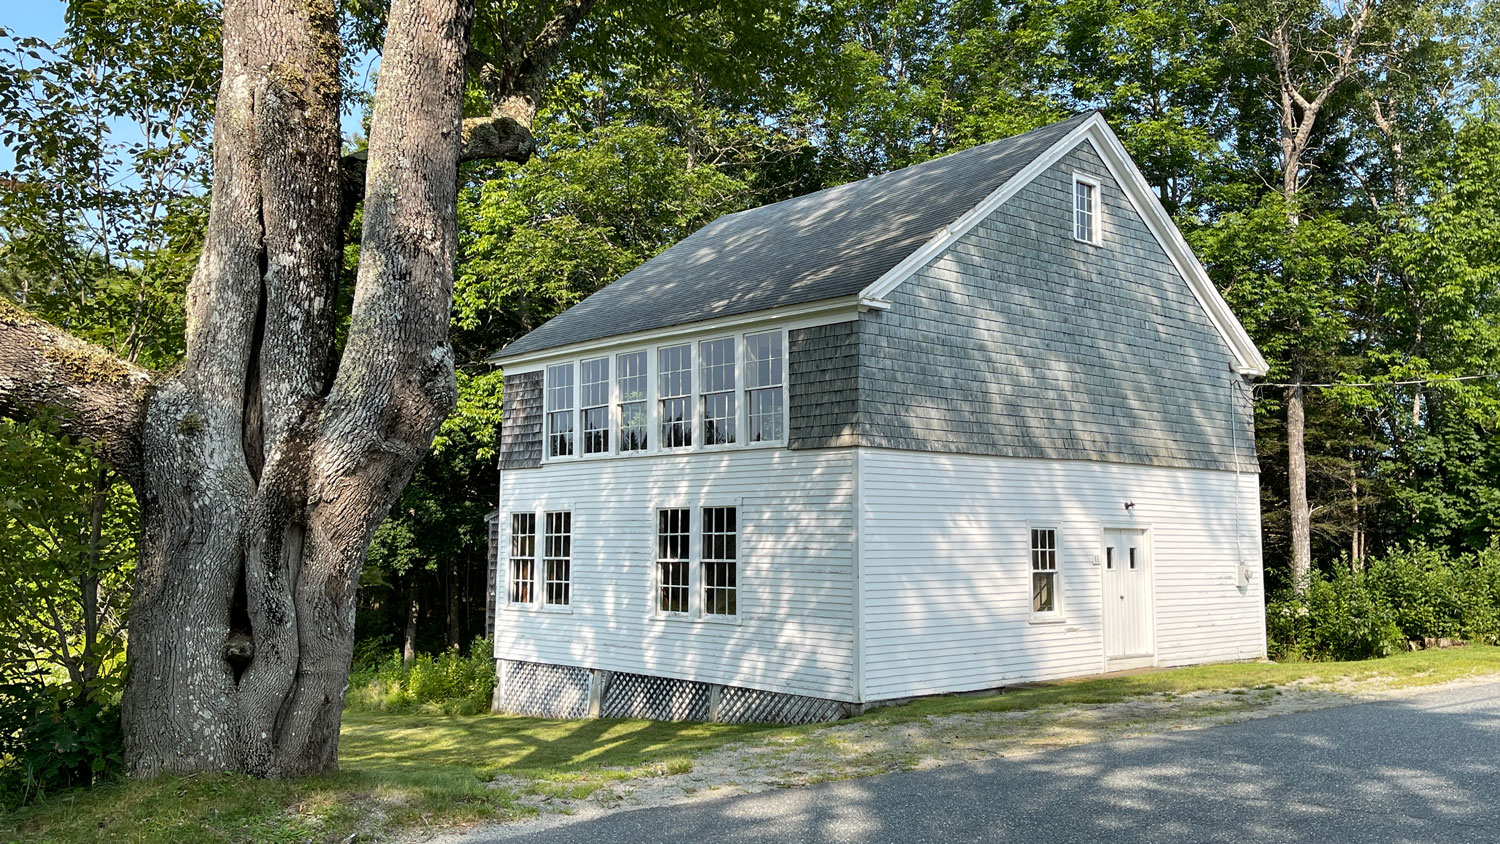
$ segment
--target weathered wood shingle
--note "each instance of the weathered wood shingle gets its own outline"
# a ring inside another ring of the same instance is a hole
[[[846,322],[790,331],[789,335],[788,385],[789,447],[796,449],[848,446],[857,444],[859,335],[857,321]]]
[[[543,403],[543,372],[537,371],[505,376],[502,410],[500,465],[502,470],[537,468],[541,465],[543,439],[542,435]]]
[[[1233,373],[1231,352],[1184,281],[1092,148],[1084,143],[1028,185],[936,259],[893,292],[891,309],[861,316],[858,422],[860,444],[908,450],[1063,459],[1080,459],[1195,468],[1229,469],[1256,470],[1252,420],[1243,382]],[[1072,236],[1072,175],[1075,171],[1099,179],[1104,212],[1102,246],[1079,243]]]

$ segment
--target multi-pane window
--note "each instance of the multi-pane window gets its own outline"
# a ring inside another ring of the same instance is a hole
[[[573,411],[574,385],[572,363],[547,367],[546,406],[548,454],[553,457],[573,455],[574,415]]]
[[[784,409],[782,332],[776,332],[746,335],[744,352],[748,437],[749,442],[780,441],[784,436],[783,425]]]
[[[1091,243],[1098,242],[1097,215],[1097,188],[1095,184],[1081,180],[1074,180],[1075,239]]]
[[[513,513],[510,536],[510,552],[508,568],[508,594],[510,603],[527,604],[534,602],[534,570],[536,527],[535,513]]]
[[[672,344],[546,366],[544,388],[545,459],[635,454],[671,450],[786,442],[787,380],[786,332],[778,330]]]
[[[684,507],[657,510],[657,537],[658,611],[666,613],[687,613],[689,609],[690,583],[690,511]]]
[[[702,510],[702,563],[704,575],[704,613],[711,615],[735,615],[737,611],[737,589],[736,576],[737,554],[736,507],[709,507]]]
[[[691,345],[663,347],[658,350],[658,391],[660,407],[661,445],[665,449],[692,446],[692,386]]]
[[[608,358],[582,361],[580,368],[580,404],[582,411],[582,441],[584,454],[603,454],[609,452],[610,409],[609,405],[610,383]]]
[[[645,351],[617,355],[617,372],[620,408],[620,423],[619,448],[621,452],[641,451],[647,448],[647,421],[648,357]]]
[[[736,401],[736,374],[734,337],[700,342],[699,351],[703,413],[703,444],[718,445],[734,443],[737,414]]]
[[[1056,533],[1055,529],[1031,529],[1032,613],[1050,613],[1057,611],[1057,564]]]
[[[544,600],[547,605],[567,606],[570,601],[571,527],[571,512],[564,511],[544,513],[544,551],[543,556],[544,578]]]

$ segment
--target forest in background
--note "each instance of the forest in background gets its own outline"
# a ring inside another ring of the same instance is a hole
[[[483,630],[488,512],[494,506],[502,376],[485,363],[487,355],[720,215],[896,168],[1037,127],[1082,110],[1102,109],[1272,366],[1256,399],[1268,586],[1294,586],[1299,558],[1330,578],[1416,542],[1450,557],[1487,548],[1500,513],[1500,99],[1500,5],[1480,2],[1153,2],[882,2],[665,4],[682,40],[604,54],[594,39],[580,37],[562,56],[534,127],[539,151],[528,164],[472,163],[462,170],[453,343],[459,367],[459,403],[371,548],[360,586],[361,657],[464,646]],[[0,138],[16,162],[0,179],[0,286],[8,300],[151,369],[167,369],[182,357],[184,291],[202,243],[218,50],[216,8],[203,0],[118,0],[69,4],[67,35],[52,45],[9,32],[0,39]],[[45,670],[105,696],[118,687],[135,547],[135,502],[87,443],[61,442],[46,418],[0,423],[0,652],[21,657],[6,672]],[[343,30],[349,44],[364,44],[380,4],[350,4]],[[362,109],[365,89],[351,83],[347,108]],[[523,14],[523,6],[497,3],[485,14]],[[359,246],[348,246],[344,269],[353,274]],[[1306,506],[1291,493],[1305,472]]]

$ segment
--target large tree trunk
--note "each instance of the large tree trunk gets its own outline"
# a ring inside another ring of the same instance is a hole
[[[496,114],[473,121],[460,120],[473,0],[394,0],[390,9],[367,151],[340,159],[337,6],[334,0],[224,0],[223,75],[215,119],[214,180],[204,247],[187,296],[187,358],[180,371],[155,376],[0,299],[0,413],[22,415],[61,408],[64,432],[100,443],[100,456],[133,485],[139,501],[142,536],[128,651],[130,672],[123,705],[127,765],[134,774],[233,770],[280,777],[335,767],[340,713],[352,655],[355,587],[368,543],[457,397],[452,354],[447,341],[456,237],[457,162],[496,157],[524,162],[535,147],[527,127],[545,76],[593,0],[570,0],[528,36],[502,39],[478,66]],[[361,255],[345,349],[335,356],[333,308],[344,224],[357,197],[364,197]]]
[[[146,404],[139,497],[143,533],[129,648],[131,671],[123,706],[128,765],[135,774],[238,769],[261,775],[291,775],[335,768],[340,715],[352,651],[355,589],[368,542],[456,397],[451,355],[446,337],[451,295],[462,73],[470,11],[467,0],[395,0],[390,16],[368,152],[362,251],[348,341],[336,374],[332,371],[333,297],[340,247],[338,20],[333,0],[228,0],[224,10],[224,76],[216,115],[214,183],[206,245],[189,290],[188,358],[181,374],[157,381]]]

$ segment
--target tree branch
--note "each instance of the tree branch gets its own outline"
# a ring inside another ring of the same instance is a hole
[[[464,119],[462,125],[462,146],[458,163],[485,160],[494,160],[526,163],[536,149],[535,140],[528,128],[507,115]],[[355,208],[364,197],[366,184],[367,150],[359,150],[342,156],[340,161],[342,188],[339,231],[345,230]]]
[[[73,336],[0,297],[0,413],[28,417],[48,409],[64,411],[58,423],[67,434],[96,441],[102,446],[100,456],[132,481],[140,465],[140,431],[152,374],[98,347]]]

